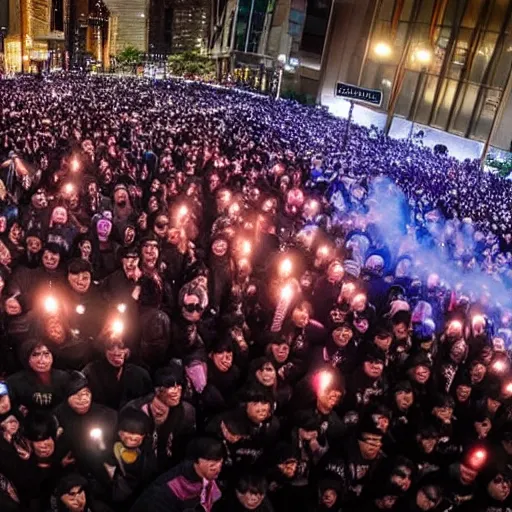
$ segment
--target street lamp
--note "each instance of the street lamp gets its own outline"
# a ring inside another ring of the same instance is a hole
[[[388,43],[384,42],[379,42],[377,43],[376,43],[373,50],[376,56],[382,59],[389,58],[392,54],[392,49],[390,45]]]
[[[279,54],[277,59],[279,64],[278,84],[277,86],[276,99],[280,98],[282,84],[284,69],[285,63],[286,65],[287,58],[286,54]]]

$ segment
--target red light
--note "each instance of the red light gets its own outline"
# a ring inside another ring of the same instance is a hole
[[[321,393],[325,392],[332,382],[333,379],[332,374],[327,371],[323,371],[319,373],[318,378],[318,392]]]
[[[486,451],[482,449],[477,449],[472,455],[470,459],[470,463],[471,465],[474,469],[478,469],[485,463],[487,456],[487,455]]]

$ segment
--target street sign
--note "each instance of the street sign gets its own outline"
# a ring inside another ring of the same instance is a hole
[[[381,107],[383,94],[381,90],[369,89],[347,84],[339,81],[336,86],[336,90],[335,92],[336,96],[342,97],[352,101],[356,101]]]

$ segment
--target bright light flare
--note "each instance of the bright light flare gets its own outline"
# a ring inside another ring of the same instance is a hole
[[[485,462],[487,458],[487,452],[483,449],[478,449],[471,455],[470,462],[472,467],[476,469],[480,468]]]
[[[99,428],[93,428],[92,430],[91,428],[90,435],[91,439],[98,441],[102,439],[103,435],[103,433],[101,429]]]
[[[281,299],[288,301],[291,300],[291,299],[293,295],[293,290],[291,286],[289,285],[287,285],[283,287],[281,291]]]
[[[283,276],[288,276],[291,274],[293,266],[291,260],[287,258],[283,260],[280,266],[280,274]]]
[[[392,49],[390,45],[388,43],[384,42],[378,42],[374,47],[374,51],[377,56],[381,58],[386,58],[390,57],[392,53]]]
[[[52,296],[49,296],[44,299],[44,307],[46,312],[50,314],[55,314],[58,310],[58,303],[56,299]]]
[[[242,244],[242,254],[246,256],[247,256],[251,253],[252,249],[251,243],[249,241],[245,240]]]
[[[69,183],[68,183],[63,186],[63,192],[68,195],[71,195],[74,191],[75,189],[73,184]]]
[[[425,65],[429,64],[432,58],[432,53],[430,50],[426,49],[422,48],[424,49],[419,49],[415,51],[413,57],[415,61],[423,65]]]
[[[318,392],[321,393],[325,392],[333,381],[333,377],[331,373],[327,371],[322,371],[318,376]]]
[[[121,303],[117,305],[117,309],[119,313],[124,314],[126,312],[127,308],[126,304],[122,303]]]
[[[493,370],[499,373],[501,373],[505,371],[507,367],[507,366],[504,361],[500,360],[496,361],[495,361],[492,366]]]
[[[182,222],[188,213],[188,208],[184,205],[182,205],[179,209],[177,215],[179,220]]]
[[[124,331],[124,324],[121,320],[117,319],[113,321],[112,326],[112,331],[114,335],[121,335]]]
[[[76,158],[71,161],[71,171],[74,172],[80,171],[79,170],[80,168],[80,164]]]
[[[81,304],[80,304],[76,306],[76,313],[80,315],[83,315],[85,312],[85,306]]]
[[[321,246],[318,250],[319,255],[324,256],[324,257],[328,256],[329,252],[329,248],[326,246]]]

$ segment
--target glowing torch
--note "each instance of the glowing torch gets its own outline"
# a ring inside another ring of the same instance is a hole
[[[97,444],[100,450],[105,450],[106,448],[103,437],[103,434],[102,429],[98,428],[95,428],[91,429],[89,434],[91,439]]]
[[[73,184],[71,183],[66,183],[63,187],[63,191],[65,194],[69,196],[70,195],[74,192],[75,189]]]
[[[127,308],[126,304],[122,303],[121,303],[117,305],[117,309],[119,313],[124,314],[126,312]]]
[[[44,299],[44,308],[47,313],[51,314],[55,314],[58,310],[58,303],[54,296],[49,296]]]
[[[119,336],[123,334],[124,330],[124,323],[119,319],[117,319],[113,321],[111,328],[112,328],[112,332],[115,336]]]
[[[282,326],[293,296],[294,294],[293,289],[291,285],[286,285],[281,289],[280,296],[274,315],[271,327],[271,332],[278,332],[281,330]]]
[[[244,256],[249,256],[251,252],[252,248],[251,244],[249,241],[245,240],[242,244],[241,251]]]
[[[287,258],[281,262],[279,269],[280,276],[286,278],[290,276],[292,271],[293,266],[291,260]]]
[[[79,171],[80,167],[80,165],[77,159],[76,158],[72,160],[71,165],[71,170],[72,172],[76,172]]]
[[[85,306],[81,304],[80,304],[76,306],[76,313],[79,315],[83,315],[85,312]]]

